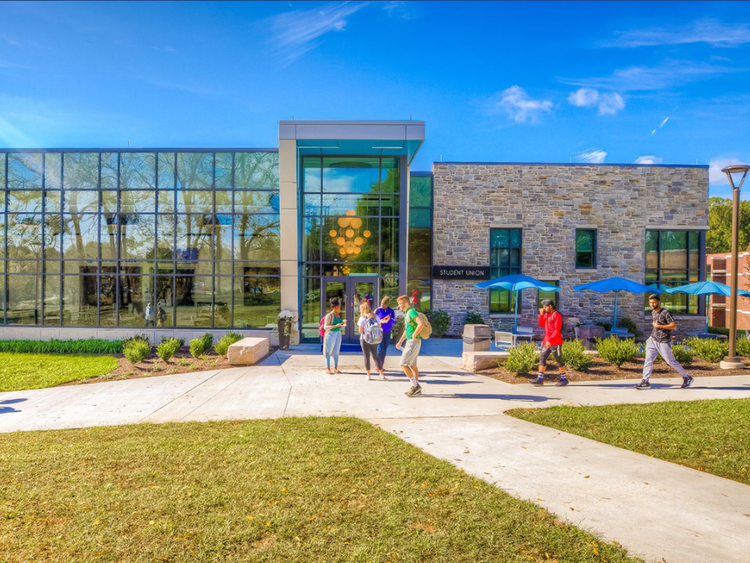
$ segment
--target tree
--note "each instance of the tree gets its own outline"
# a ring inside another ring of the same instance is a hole
[[[706,235],[706,249],[708,253],[718,253],[731,252],[732,244],[732,200],[713,196],[709,201],[709,230]],[[740,201],[739,249],[746,249],[750,241],[750,201]]]

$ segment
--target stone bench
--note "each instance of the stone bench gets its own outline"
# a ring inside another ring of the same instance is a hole
[[[246,337],[228,347],[227,357],[228,361],[231,365],[254,365],[268,355],[269,351],[269,342],[268,338],[254,337]]]
[[[498,367],[498,364],[509,356],[509,352],[505,351],[491,351],[487,352],[464,352],[462,355],[462,369],[476,373],[482,370],[490,369]],[[594,349],[593,351],[585,350],[584,354],[592,356],[598,356],[598,354]]]

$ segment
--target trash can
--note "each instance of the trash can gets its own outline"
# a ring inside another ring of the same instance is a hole
[[[463,352],[469,352],[490,351],[491,337],[491,329],[488,325],[478,324],[468,324],[464,326],[463,335]]]

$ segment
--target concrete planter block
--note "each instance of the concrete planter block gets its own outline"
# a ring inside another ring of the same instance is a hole
[[[267,338],[247,337],[229,346],[227,354],[227,359],[231,365],[254,365],[268,355],[269,351],[269,341]]]
[[[500,360],[508,357],[508,352],[490,351],[488,352],[464,352],[462,355],[462,369],[476,373],[481,370],[490,369],[497,367]]]

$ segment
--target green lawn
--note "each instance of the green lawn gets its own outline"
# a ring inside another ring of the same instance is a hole
[[[141,425],[0,435],[0,560],[60,562],[80,561],[159,562],[253,561],[286,562],[358,561],[363,562],[550,562],[632,561],[620,549],[558,520],[537,505],[519,500],[365,422],[349,418],[287,418],[282,420]]]
[[[88,355],[52,354],[32,354],[0,353],[0,392],[44,388],[55,386],[66,382],[96,377],[104,374],[117,368],[118,363],[117,359],[111,356]]]
[[[576,407],[564,406],[540,409],[516,409],[507,412],[512,416],[680,464],[750,485],[750,399],[732,399],[658,403],[638,405],[617,405],[590,407]]]

